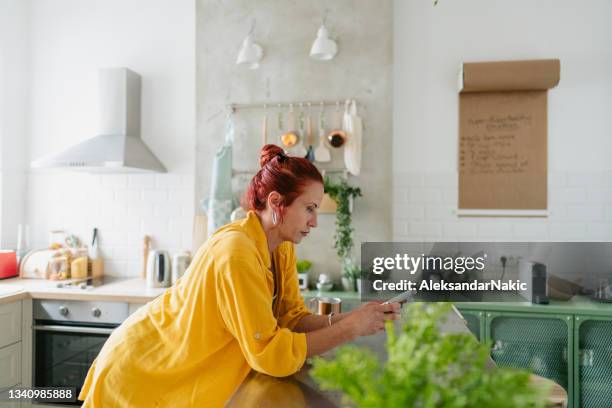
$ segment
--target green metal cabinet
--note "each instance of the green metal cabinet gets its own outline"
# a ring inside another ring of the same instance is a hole
[[[467,320],[470,330],[475,333],[480,323],[480,341],[489,341],[492,346],[492,356],[498,364],[530,369],[537,374],[555,381],[564,387],[568,393],[568,406],[578,408],[612,408],[612,304],[596,303],[585,297],[576,296],[568,302],[551,301],[549,305],[536,305],[529,303],[460,303],[456,305]]]
[[[508,312],[486,312],[485,327],[485,340],[492,344],[491,355],[498,365],[525,368],[536,374],[554,381],[563,387],[568,393],[568,402],[573,399],[573,376],[574,364],[571,357],[573,346],[573,317],[569,315],[560,315]]]
[[[485,303],[457,303],[456,305],[464,317],[470,330],[481,341],[489,341],[492,347],[491,355],[498,365],[530,369],[536,374],[553,380],[565,388],[568,394],[568,408],[612,408],[612,304],[596,303],[585,297],[576,296],[568,302],[551,301],[549,305],[535,305],[527,302]],[[348,311],[360,304],[359,294],[353,293],[319,293],[313,292],[302,292],[305,299],[320,296],[330,296],[341,297],[343,301],[342,311]]]
[[[574,379],[576,391],[574,398],[574,406],[586,408],[606,408],[612,406],[612,318],[599,316],[575,315],[574,336],[576,343],[574,350],[574,360],[575,374]]]
[[[480,311],[474,311],[462,310],[461,313],[467,323],[467,325],[470,330],[476,337],[480,341],[485,341],[485,321],[484,317],[486,312]]]

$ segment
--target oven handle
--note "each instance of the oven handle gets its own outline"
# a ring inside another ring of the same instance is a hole
[[[84,333],[87,334],[111,334],[114,329],[108,328],[82,327],[84,326],[75,327],[56,325],[34,325],[31,327],[35,330],[42,330],[56,332]]]

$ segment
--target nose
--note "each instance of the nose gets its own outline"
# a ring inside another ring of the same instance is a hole
[[[315,211],[314,214],[309,223],[307,224],[312,228],[314,228],[318,226],[318,224],[317,219],[318,215]]]

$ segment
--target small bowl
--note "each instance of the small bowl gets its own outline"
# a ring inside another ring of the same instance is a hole
[[[333,287],[333,283],[331,282],[327,282],[323,283],[319,282],[316,285],[317,289],[324,292],[331,291]]]

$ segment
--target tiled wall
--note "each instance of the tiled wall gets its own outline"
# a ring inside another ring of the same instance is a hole
[[[146,233],[152,237],[154,248],[168,250],[171,255],[183,250],[190,250],[192,243],[192,229],[194,210],[194,178],[193,174],[117,175],[101,175],[58,173],[31,173],[29,177],[27,209],[32,248],[42,248],[48,245],[49,231],[59,229],[78,236],[89,244],[93,227],[98,227],[100,236],[100,249],[105,259],[105,273],[115,276],[139,276],[142,268],[143,237]]]
[[[498,217],[494,218],[472,217],[457,217],[458,178],[456,173],[396,173],[394,177],[393,232],[394,240],[403,241],[465,241],[527,241],[531,240],[572,241],[612,241],[612,172],[577,173],[553,172],[549,174],[548,186],[549,216],[545,218],[518,218]]]

